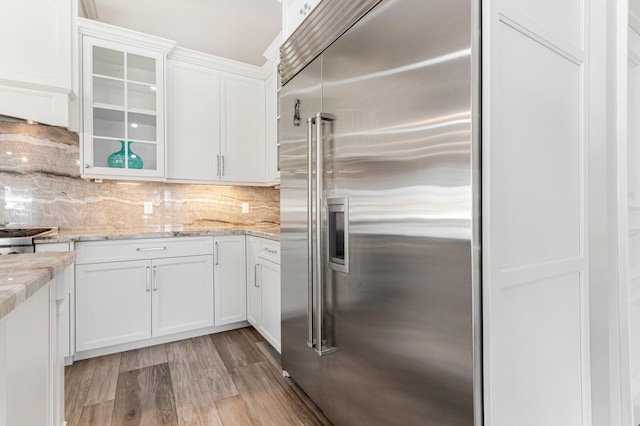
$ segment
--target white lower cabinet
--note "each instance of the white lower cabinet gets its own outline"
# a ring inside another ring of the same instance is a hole
[[[279,242],[248,236],[247,241],[247,319],[254,327],[272,346],[280,352],[281,348],[281,292],[280,277],[281,279],[279,260],[280,247]]]
[[[215,253],[214,278],[215,284],[215,325],[218,326],[247,320],[246,299],[246,268],[245,235],[215,237]]]
[[[123,252],[123,241],[78,243],[78,258],[80,263],[86,259],[92,262],[76,265],[76,351],[85,351],[213,326],[214,299],[212,237],[190,239],[182,238],[127,241],[126,245],[130,251],[136,250],[143,259],[137,260],[116,260]],[[185,253],[188,247],[191,251],[191,255],[176,257],[162,257],[162,253]],[[113,260],[96,263],[98,254],[102,254],[102,260]],[[204,254],[198,255],[196,247],[202,247]]]
[[[10,312],[0,320],[0,426],[44,425],[59,426],[64,425],[64,370],[59,330],[62,320],[63,307],[65,303],[65,267],[56,277]]]
[[[281,318],[280,269],[280,265],[263,259],[258,262],[257,272],[258,276],[256,280],[259,286],[261,295],[261,299],[260,320],[258,330],[265,338],[270,343],[280,352],[281,350]]]
[[[257,270],[258,265],[257,261],[258,239],[247,235],[246,240],[247,266],[246,275],[247,273],[247,320],[257,331],[259,327],[261,306],[261,294],[257,279],[258,275]]]
[[[154,260],[152,268],[155,279],[152,295],[152,336],[159,336],[206,327],[214,325],[213,304],[214,293],[213,282],[213,261],[212,256],[194,256],[194,257]]]
[[[137,261],[111,262],[98,264],[76,265],[76,351],[89,350],[143,339],[151,337],[151,266],[148,260]]]

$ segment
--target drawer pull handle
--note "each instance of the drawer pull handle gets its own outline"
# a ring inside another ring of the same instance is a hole
[[[140,248],[135,249],[140,252],[145,251],[159,251],[166,250],[166,246],[162,246],[164,247],[156,247]]]
[[[153,268],[153,290],[157,292],[158,291],[157,272],[157,265],[154,265]]]
[[[254,286],[256,287],[260,287],[260,285],[258,285],[258,270],[260,266],[260,264],[255,264],[254,267]]]
[[[277,254],[279,252],[276,250],[267,248],[263,248],[263,250],[269,253],[273,254]]]
[[[150,292],[151,290],[151,283],[150,285],[151,280],[150,275],[150,268],[148,265],[146,268],[146,292]]]

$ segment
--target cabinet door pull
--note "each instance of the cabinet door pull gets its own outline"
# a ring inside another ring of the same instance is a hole
[[[277,254],[278,252],[279,251],[272,249],[268,248],[264,247],[266,248],[262,248],[264,249],[262,250],[272,254]]]
[[[153,267],[153,289],[154,291],[158,291],[157,274],[157,267],[155,264]]]
[[[151,290],[151,281],[150,272],[150,268],[148,265],[146,268],[146,292],[150,292]]]
[[[215,265],[218,265],[219,263],[219,253],[218,242],[215,242]]]
[[[164,247],[149,247],[137,248],[136,250],[140,252],[145,251],[159,251],[166,250],[166,246],[162,246]]]
[[[255,264],[254,267],[254,286],[256,287],[260,287],[260,285],[258,285],[258,271],[260,264]]]

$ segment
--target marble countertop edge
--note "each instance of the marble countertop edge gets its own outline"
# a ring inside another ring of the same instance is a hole
[[[40,253],[8,255],[0,257],[0,321],[30,297],[45,286],[69,265],[75,261],[76,252],[64,252],[62,253]]]
[[[134,229],[128,230],[63,230],[40,237],[34,239],[35,244],[62,243],[90,241],[135,239],[204,236],[247,235],[264,238],[276,241],[280,240],[279,228],[273,227],[268,229],[255,229],[247,228],[229,229],[201,228],[173,230]]]

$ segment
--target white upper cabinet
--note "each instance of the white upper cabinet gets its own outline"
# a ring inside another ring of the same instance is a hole
[[[239,63],[184,49],[176,48],[167,60],[167,166],[166,179],[172,181],[202,183],[218,183],[244,185],[266,185],[272,182],[267,172],[266,107],[266,86],[262,70],[258,67]]]
[[[280,182],[279,159],[278,121],[279,119],[278,97],[278,93],[280,89],[280,78],[278,70],[280,61],[279,53],[279,49],[282,42],[282,34],[279,34],[263,54],[268,61],[263,67],[268,74],[265,84],[266,99],[266,133],[267,155],[267,178],[269,182],[276,184]]]
[[[277,75],[275,66],[280,37],[276,38],[269,49],[268,63],[262,67],[238,62],[175,46],[175,42],[89,20],[79,18],[82,51],[82,102],[81,171],[83,177],[115,179],[163,180],[172,182],[264,186],[277,184]]]
[[[283,41],[287,39],[309,15],[313,10],[319,4],[321,0],[283,0],[282,5],[283,15],[282,19],[283,27]]]
[[[72,47],[76,28],[77,2],[69,0],[22,0],[2,2],[2,25],[0,25],[0,37],[3,41],[2,46],[2,59],[0,63],[0,114],[66,127],[70,125],[70,103],[76,96],[74,90],[72,64]]]
[[[167,112],[168,116],[167,135],[167,179],[198,181],[218,181],[218,163],[220,134],[219,123],[219,71],[182,61],[170,59],[167,61],[168,75]]]
[[[221,74],[221,157],[220,172],[221,180],[227,182],[266,182],[266,138],[265,124],[266,120],[265,101],[265,82],[261,79],[226,73]]]
[[[133,179],[148,178],[164,179],[164,55],[175,44],[169,41],[139,34],[91,21],[81,20],[82,41],[82,112],[83,118],[82,147],[82,177],[127,178]]]

